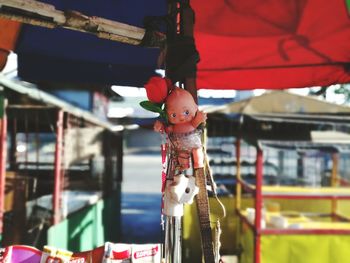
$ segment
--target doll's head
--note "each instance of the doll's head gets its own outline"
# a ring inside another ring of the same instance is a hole
[[[179,124],[189,122],[193,119],[196,114],[198,108],[191,94],[187,91],[181,88],[175,87],[167,97],[165,102],[167,115],[168,117],[168,121],[172,124]]]
[[[183,89],[177,87],[173,85],[169,79],[157,76],[149,79],[145,86],[146,91],[149,102],[141,102],[141,106],[148,110],[160,113],[161,115],[162,118],[166,119],[172,124],[177,124],[184,123],[188,122],[192,120],[196,114],[198,108],[191,94],[187,91]],[[163,109],[163,103],[165,103],[165,109]],[[167,116],[162,116],[163,114]]]

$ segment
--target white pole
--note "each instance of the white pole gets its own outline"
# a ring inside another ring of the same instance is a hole
[[[180,216],[166,216],[165,237],[165,263],[181,263],[182,261],[182,238],[181,234],[182,228],[182,217]]]

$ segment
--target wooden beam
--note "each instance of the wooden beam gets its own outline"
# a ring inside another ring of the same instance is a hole
[[[163,47],[166,40],[165,34],[158,32],[147,32],[145,29],[95,16],[87,16],[79,12],[70,10],[66,11],[57,10],[55,6],[37,1],[33,0],[0,0],[0,17],[21,22],[23,23],[50,28],[62,27],[72,30],[93,34],[100,38],[135,45],[139,45],[151,47]],[[144,38],[147,33],[148,35],[146,44]]]

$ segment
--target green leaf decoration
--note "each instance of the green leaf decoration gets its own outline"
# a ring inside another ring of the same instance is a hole
[[[165,124],[168,124],[168,120],[164,105],[162,104],[157,104],[150,101],[142,101],[141,103],[140,101],[140,106],[145,109],[152,112],[158,113],[160,114],[160,118],[164,121]]]
[[[141,103],[140,101],[140,106],[145,109],[152,112],[161,113],[159,114],[163,113],[163,111],[161,107],[162,107],[162,104],[157,104],[150,101],[142,101]]]
[[[162,113],[160,113],[160,117],[164,122],[167,126],[168,123],[168,119],[167,115],[165,111],[162,111]]]

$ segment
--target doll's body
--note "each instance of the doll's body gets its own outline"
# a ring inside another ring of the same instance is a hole
[[[192,202],[194,197],[198,192],[198,188],[196,184],[196,178],[192,175],[186,175],[182,172],[190,167],[190,160],[193,159],[194,174],[203,175],[195,172],[201,170],[204,166],[204,156],[201,138],[202,129],[198,128],[200,124],[205,122],[207,117],[205,112],[199,111],[194,99],[188,91],[174,86],[169,79],[156,76],[149,79],[149,81],[145,84],[145,88],[149,101],[144,101],[140,103],[143,108],[160,114],[159,116],[162,121],[158,120],[154,123],[154,131],[167,134],[167,147],[162,149],[168,149],[167,171],[166,178],[164,170],[162,175],[164,190],[164,206],[163,213],[168,216],[183,216],[183,204]],[[166,158],[164,153],[162,160],[164,163]]]
[[[203,112],[198,110],[198,107],[192,96],[188,91],[175,87],[165,100],[165,108],[170,125],[166,126],[161,122],[157,120],[154,125],[154,130],[158,132],[166,132],[172,145],[175,149],[178,155],[178,160],[181,167],[184,170],[189,167],[189,154],[192,153],[193,158],[194,168],[200,168],[204,166],[204,157],[201,140],[201,130],[197,129],[200,124],[206,120],[206,114]]]

